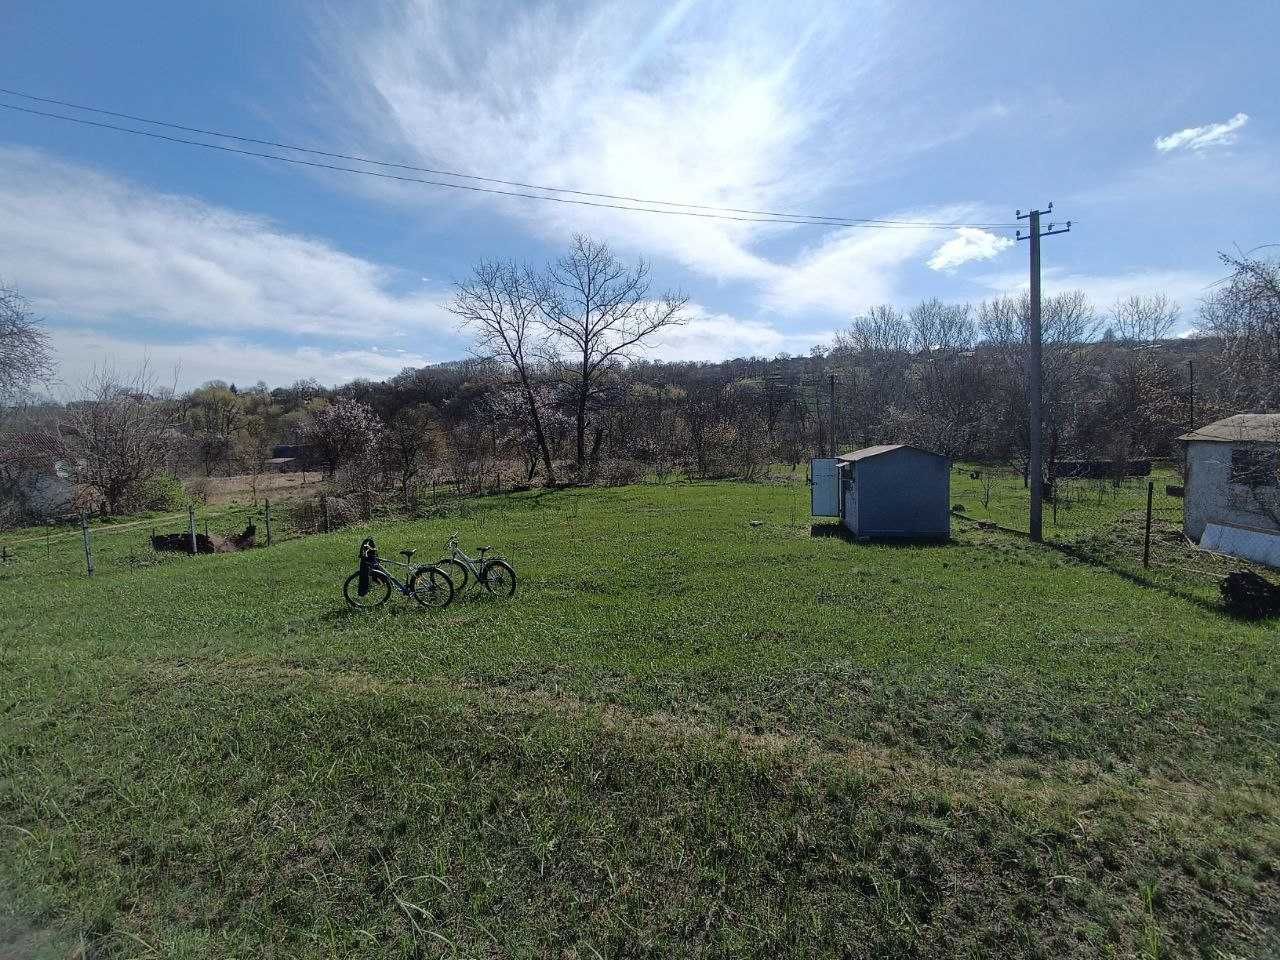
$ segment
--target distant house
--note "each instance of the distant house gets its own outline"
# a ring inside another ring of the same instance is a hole
[[[283,473],[310,470],[313,460],[310,449],[307,445],[278,445],[271,448],[272,456],[266,462],[267,468]]]
[[[895,539],[947,539],[950,535],[950,464],[945,456],[900,443],[867,447],[832,459],[816,459],[812,465],[812,513],[817,516],[838,516],[849,531],[858,538]]]
[[[1185,445],[1187,469],[1184,511],[1184,533],[1199,544],[1209,524],[1268,533],[1280,533],[1280,414],[1242,414],[1217,421],[1177,438]]]

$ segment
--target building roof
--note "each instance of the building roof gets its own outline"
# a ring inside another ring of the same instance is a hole
[[[913,450],[935,456],[940,455],[922,448],[904,444],[881,444],[867,447],[841,455],[838,459],[845,462],[853,462],[905,449]]]
[[[1280,443],[1280,414],[1241,414],[1219,420],[1178,437],[1178,441],[1237,442],[1259,442]]]

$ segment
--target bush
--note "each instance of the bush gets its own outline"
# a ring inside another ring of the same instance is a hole
[[[194,502],[193,498],[187,493],[181,481],[174,475],[167,473],[160,473],[151,478],[142,485],[138,495],[138,505],[141,509],[168,512],[183,510]]]

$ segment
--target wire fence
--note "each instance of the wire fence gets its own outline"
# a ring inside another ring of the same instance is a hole
[[[1141,474],[1118,477],[1059,477],[1045,486],[1043,505],[1043,539],[1076,558],[1155,585],[1204,598],[1216,596],[1219,583],[1230,571],[1253,568],[1248,562],[1200,550],[1183,532],[1184,504],[1181,472],[1172,464],[1155,464]],[[1025,473],[1015,466],[956,465],[952,480],[953,513],[980,526],[989,525],[1021,533],[1029,532],[1030,490]]]
[[[0,580],[33,575],[48,578],[99,576],[118,571],[188,561],[194,556],[265,548],[309,536],[339,530],[353,525],[396,519],[418,519],[454,515],[464,518],[483,508],[483,499],[488,494],[526,490],[530,487],[512,481],[502,486],[497,479],[478,492],[458,484],[435,482],[409,493],[371,490],[348,492],[318,491],[310,495],[263,501],[259,504],[195,505],[183,511],[119,519],[83,516],[15,530],[0,535]]]

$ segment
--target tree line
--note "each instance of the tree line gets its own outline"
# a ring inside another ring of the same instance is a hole
[[[482,261],[456,285],[451,308],[475,342],[469,359],[411,369],[383,381],[359,379],[333,389],[308,380],[275,389],[213,381],[182,395],[145,373],[99,372],[76,399],[61,404],[36,397],[53,372],[47,335],[17,292],[0,287],[0,514],[14,522],[52,508],[48,488],[64,483],[78,508],[117,513],[161,505],[180,477],[246,476],[254,495],[279,446],[289,446],[329,478],[352,489],[395,491],[410,506],[428,483],[475,491],[505,484],[619,483],[654,474],[761,479],[776,464],[797,464],[826,451],[883,442],[911,442],[957,458],[1024,465],[1027,448],[1026,366],[1030,305],[1025,293],[972,304],[925,300],[908,309],[879,305],[852,320],[830,343],[801,356],[747,357],[715,363],[657,361],[644,355],[665,330],[686,322],[687,298],[675,292],[652,293],[648,263],[626,263],[601,242],[577,236],[563,257],[542,267],[500,260]],[[1280,260],[1224,254],[1225,277],[1201,303],[1193,336],[1171,337],[1183,323],[1178,305],[1159,292],[1137,293],[1101,310],[1076,290],[1045,298],[1043,382],[1045,470],[1074,457],[1113,461],[1174,456],[1177,436],[1193,426],[1234,412],[1280,410]]]

